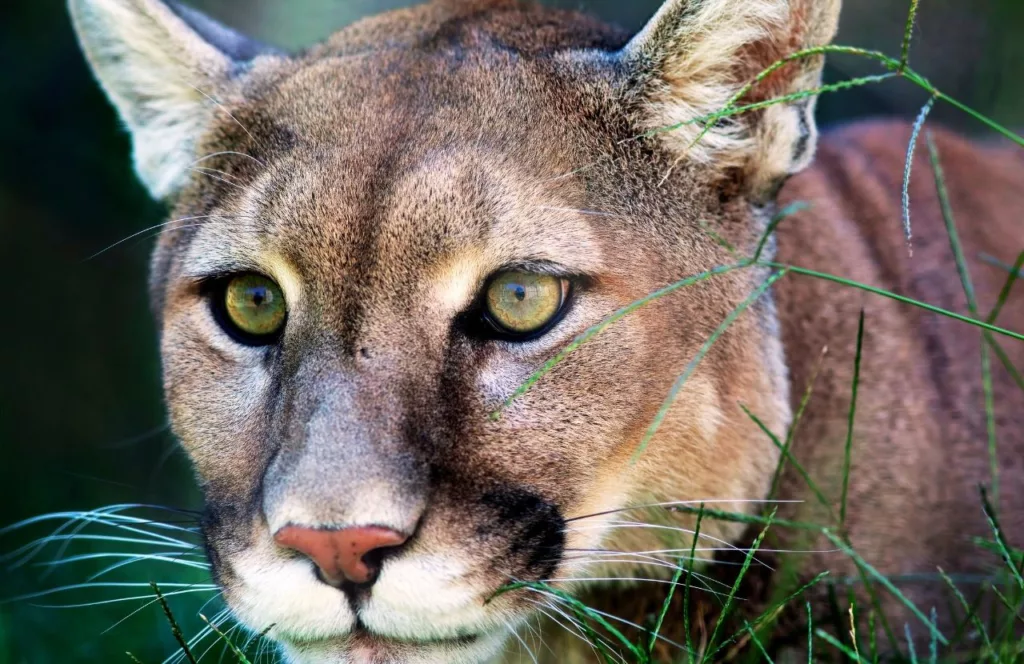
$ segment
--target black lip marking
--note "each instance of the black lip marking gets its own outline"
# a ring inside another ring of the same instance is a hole
[[[530,490],[520,487],[504,487],[484,494],[481,501],[485,507],[493,510],[495,518],[479,528],[479,534],[484,537],[500,535],[510,541],[509,554],[522,568],[524,575],[538,579],[547,579],[553,575],[561,559],[565,545],[565,520],[557,506]]]

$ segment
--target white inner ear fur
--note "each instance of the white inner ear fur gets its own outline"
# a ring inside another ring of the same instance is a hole
[[[811,161],[816,134],[813,119],[814,99],[770,107],[757,116],[741,115],[723,119],[701,137],[705,125],[693,121],[720,111],[759,72],[775,61],[755,62],[750,46],[758,43],[793,45],[782,50],[786,54],[805,47],[821,45],[831,41],[837,28],[840,0],[668,0],[654,18],[624,49],[623,58],[653,69],[645,91],[648,106],[647,129],[674,128],[660,135],[667,146],[682,157],[723,170],[738,168],[746,173],[751,188],[757,189],[805,167]],[[816,87],[824,59],[816,57],[782,70],[786,78],[780,95]],[[807,148],[794,155],[799,141],[807,140]],[[776,53],[778,48],[766,48],[765,53]]]
[[[140,178],[155,198],[164,199],[177,191],[187,179],[197,140],[209,125],[217,105],[213,98],[219,86],[228,81],[232,63],[230,58],[205,41],[159,0],[69,0],[70,11],[82,46],[98,79],[132,134],[135,167]]]

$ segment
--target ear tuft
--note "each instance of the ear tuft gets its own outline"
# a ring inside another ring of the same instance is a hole
[[[804,48],[827,44],[835,36],[841,0],[669,0],[652,20],[623,50],[621,57],[639,83],[629,92],[644,99],[643,129],[654,130],[679,126],[662,134],[663,142],[680,156],[723,173],[741,171],[748,188],[758,194],[771,189],[777,181],[804,168],[811,160],[816,139],[812,98],[793,104],[779,104],[759,111],[723,119],[708,131],[695,120],[719,112],[757,75],[782,58]],[[787,65],[756,86],[739,103],[763,101],[818,86],[824,58],[816,56]]]
[[[69,0],[70,12],[82,47],[98,79],[132,135],[135,166],[140,178],[155,198],[164,199],[174,195],[187,180],[197,141],[209,126],[217,109],[216,98],[230,92],[232,79],[243,63],[266,51],[253,42],[191,9],[157,0]]]

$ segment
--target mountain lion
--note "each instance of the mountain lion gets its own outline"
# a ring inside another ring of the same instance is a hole
[[[1024,531],[1024,398],[1002,364],[994,363],[996,457],[990,459],[977,327],[829,280],[779,272],[787,264],[833,274],[949,310],[967,313],[926,154],[919,154],[910,194],[914,204],[912,257],[901,228],[899,194],[910,128],[893,122],[842,127],[818,143],[811,96],[709,121],[732,102],[752,104],[817,87],[823,58],[798,59],[745,90],[758,73],[789,53],[830,42],[836,30],[840,0],[670,0],[636,36],[581,15],[508,0],[442,0],[360,21],[301,54],[279,53],[170,0],[69,0],[85,54],[133,138],[136,171],[151,193],[174,210],[152,258],[151,293],[161,332],[165,390],[174,430],[191,459],[206,499],[203,532],[216,579],[241,623],[278,641],[288,662],[476,663],[499,660],[591,661],[598,655],[573,633],[575,616],[539,583],[573,593],[612,617],[649,627],[681,559],[697,556],[693,630],[705,629],[765,517],[830,525],[837,537],[778,526],[764,542],[742,591],[741,614],[761,608],[781,589],[830,569],[833,580],[861,579],[845,542],[884,575],[988,572],[995,561],[972,541],[988,531],[977,489],[998,461],[999,515],[1010,538]],[[1024,246],[1024,150],[976,146],[941,131],[936,137],[979,303],[991,308],[1008,274],[977,259],[983,252],[1011,265]],[[814,392],[794,431],[792,455],[825,495],[819,502],[791,461],[776,482],[781,453],[766,431],[784,440],[810,384]],[[940,630],[954,622],[939,582],[900,586],[925,615],[936,606]],[[535,375],[576,337],[659,288],[722,267],[628,312]],[[876,608],[923,639],[928,631],[897,597],[883,592]],[[801,597],[789,639],[780,626],[771,651],[807,643]],[[673,612],[655,654],[668,657],[685,636]],[[1024,331],[1024,307],[1011,295],[996,324]],[[848,488],[844,471],[854,372],[859,372]],[[993,333],[1011,363],[1024,367],[1023,344]],[[735,516],[703,519],[693,546],[700,505]],[[546,646],[526,652],[532,619]],[[774,215],[799,200],[773,234],[766,235]],[[806,594],[824,612],[824,583]],[[860,312],[866,320],[857,368]],[[512,581],[535,585],[499,594]]]

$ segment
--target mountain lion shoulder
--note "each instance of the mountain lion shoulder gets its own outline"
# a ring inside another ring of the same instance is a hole
[[[69,0],[84,53],[133,138],[136,171],[151,193],[174,210],[152,258],[151,293],[159,324],[166,397],[175,433],[193,462],[206,502],[203,530],[216,580],[235,616],[256,634],[268,630],[290,663],[477,663],[523,656],[512,634],[547,611],[541,659],[568,663],[597,657],[536,587],[495,595],[512,581],[544,583],[570,591],[617,618],[643,624],[665,598],[667,579],[692,542],[697,510],[643,507],[667,503],[754,516],[776,506],[779,518],[832,524],[844,495],[845,535],[860,554],[884,574],[984,571],[990,563],[971,541],[987,532],[976,485],[991,482],[990,462],[999,461],[1000,513],[1007,533],[1024,531],[1024,397],[1001,364],[994,365],[998,459],[990,459],[979,361],[983,336],[975,327],[827,280],[773,271],[794,264],[967,313],[926,155],[912,183],[913,257],[903,239],[898,200],[910,128],[893,122],[848,126],[818,141],[812,97],[706,123],[766,67],[800,48],[828,44],[836,31],[840,0],[671,0],[634,36],[583,15],[506,0],[442,0],[364,20],[294,56],[266,47],[171,0]],[[936,139],[980,304],[992,307],[1007,273],[977,259],[982,253],[1011,264],[1024,246],[1024,159],[1020,150],[976,145],[939,131]],[[800,580],[827,569],[844,578],[859,570],[826,539],[778,528],[770,541]],[[751,532],[739,521],[706,518],[694,547],[707,575],[731,579],[737,567],[710,564],[750,545]],[[758,253],[757,265],[718,271],[632,311],[577,348],[524,391],[519,388],[572,340],[623,308],[677,281]],[[783,67],[745,93],[745,104],[816,88],[823,58],[808,57]],[[791,462],[774,487],[781,453],[758,424],[783,438],[810,383],[814,394],[796,429],[791,452],[835,505],[823,508]],[[841,488],[860,312],[865,316],[849,489]],[[922,607],[947,607],[940,584],[915,584],[904,592]],[[1003,306],[998,325],[1024,331],[1019,293]],[[807,203],[761,242],[774,214],[796,200]],[[779,572],[741,608],[753,607],[791,579]],[[879,607],[900,624],[912,619],[903,603],[883,596]],[[1024,367],[1024,345],[998,339],[1009,362]],[[687,376],[669,409],[661,407],[680,376]],[[666,626],[665,638],[683,640],[680,626]]]

